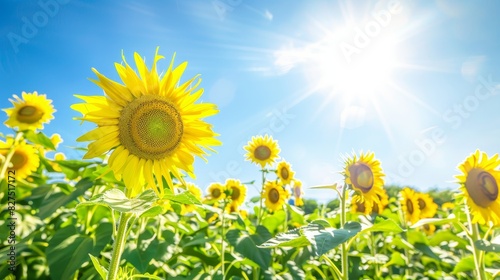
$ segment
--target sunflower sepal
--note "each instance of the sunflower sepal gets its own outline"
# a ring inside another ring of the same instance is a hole
[[[154,202],[158,200],[156,193],[152,190],[148,189],[137,196],[133,198],[128,198],[122,190],[116,188],[105,191],[104,193],[96,195],[89,200],[78,204],[77,207],[100,205],[106,206],[112,209],[121,213],[132,213],[139,216],[150,209],[154,206]]]

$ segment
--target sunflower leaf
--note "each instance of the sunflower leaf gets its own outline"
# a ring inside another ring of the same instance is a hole
[[[398,233],[403,232],[403,230],[397,223],[390,219],[386,219],[376,223],[368,227],[363,229],[360,233],[373,232],[391,232]]]
[[[37,144],[41,145],[45,148],[47,148],[51,150],[56,150],[55,146],[54,145],[51,141],[49,137],[47,136],[42,132],[35,133],[34,131],[29,130],[24,132],[24,135],[26,139],[35,144]]]
[[[99,194],[93,197],[88,201],[84,202],[78,204],[77,207],[83,206],[102,205],[109,207],[114,210],[123,213],[133,213],[137,215],[140,215],[148,210],[153,207],[153,204],[157,199],[156,193],[152,190],[147,190],[143,192],[135,198],[128,198],[121,190],[117,189],[111,189],[101,194]]]
[[[492,243],[488,241],[484,240],[478,240],[474,242],[475,246],[480,250],[488,252],[493,252],[500,253],[500,244]]]
[[[184,191],[184,192],[177,194],[168,194],[168,193],[163,196],[164,199],[168,199],[168,200],[182,204],[186,204],[190,205],[194,204],[197,205],[201,205],[201,203],[192,193],[188,191]]]
[[[457,218],[453,214],[446,218],[428,218],[422,219],[417,222],[410,227],[412,228],[417,228],[427,224],[440,225],[451,223],[457,221]]]

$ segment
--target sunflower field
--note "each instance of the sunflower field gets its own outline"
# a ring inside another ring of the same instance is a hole
[[[269,135],[255,135],[244,147],[247,156],[241,159],[255,164],[255,180],[249,183],[236,178],[199,187],[189,181],[197,175],[193,167],[195,158],[205,159],[222,145],[208,118],[218,113],[216,104],[200,102],[203,91],[200,76],[182,77],[188,63],[176,63],[173,56],[168,69],[157,69],[157,62],[164,58],[157,50],[149,67],[140,54],[135,53],[131,64],[125,60],[114,65],[120,81],[111,80],[94,68],[95,78],[91,80],[103,94],[93,96],[77,95],[82,102],[72,105],[77,121],[92,123],[95,128],[78,137],[84,158],[68,158],[58,148],[63,139],[60,134],[46,135],[43,128],[53,119],[54,108],[49,95],[32,92],[10,98],[13,107],[2,109],[6,114],[4,125],[13,132],[0,136],[1,234],[0,279],[348,279],[500,279],[500,157],[477,150],[458,164],[455,192],[422,193],[413,188],[385,185],[383,165],[373,152],[361,152],[343,155],[343,181],[321,186],[304,186],[290,163],[282,158],[278,140]],[[304,194],[313,187],[336,199],[327,205],[310,208]],[[248,185],[257,185],[261,196],[248,197]]]

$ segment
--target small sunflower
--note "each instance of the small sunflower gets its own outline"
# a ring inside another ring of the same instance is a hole
[[[131,197],[143,191],[144,187],[154,189],[162,198],[164,189],[155,182],[161,184],[163,177],[172,188],[173,186],[171,174],[183,183],[182,170],[194,179],[193,166],[195,155],[204,159],[208,151],[213,151],[212,146],[221,145],[214,137],[218,135],[212,131],[212,126],[201,119],[218,113],[215,105],[208,103],[195,103],[202,95],[203,89],[198,87],[201,81],[198,75],[183,83],[179,82],[187,65],[187,61],[173,69],[175,55],[163,76],[158,74],[156,66],[158,61],[163,58],[157,51],[153,60],[152,68],[148,69],[140,55],[135,52],[134,56],[137,72],[123,59],[123,64],[116,63],[115,66],[123,84],[113,81],[93,69],[98,79],[92,81],[104,90],[105,96],[75,96],[86,102],[70,106],[82,114],[81,120],[95,123],[97,127],[77,139],[77,141],[92,141],[84,158],[94,158],[112,151],[108,160],[109,166],[119,181],[122,177]]]
[[[66,160],[66,156],[62,153],[59,152],[54,155],[54,158],[52,162],[50,162],[50,164],[54,170],[54,171],[58,172],[62,172],[62,169],[58,163],[54,161],[61,161]]]
[[[409,188],[405,188],[400,192],[401,196],[400,200],[401,202],[402,210],[404,214],[405,218],[405,220],[411,224],[415,223],[419,220],[420,216],[420,211],[418,201],[418,197],[414,190],[413,190]]]
[[[304,194],[302,186],[302,182],[299,180],[294,180],[294,185],[292,191],[293,194],[295,199],[295,206],[303,206],[304,204],[303,200],[302,198]]]
[[[378,204],[377,202],[374,203],[372,209],[372,213],[375,213],[380,215],[382,213],[389,203],[389,197],[384,189],[383,193],[378,194],[379,200]]]
[[[351,213],[357,213],[370,214],[372,210],[370,205],[369,204],[367,208],[366,201],[362,200],[362,199],[359,195],[355,195],[352,197],[351,204]]]
[[[374,203],[380,203],[380,198],[385,192],[383,188],[384,182],[383,177],[385,176],[382,172],[380,165],[380,161],[376,160],[373,152],[369,152],[365,153],[361,153],[359,157],[355,154],[345,160],[345,167],[343,172],[342,172],[345,177],[345,182],[351,186],[360,195],[361,201],[366,201],[366,207],[370,209],[372,208]]]
[[[239,180],[233,179],[227,179],[226,182],[225,187],[230,193],[229,198],[231,198],[231,204],[234,204],[235,206],[239,206],[243,204],[246,197],[246,188]]]
[[[422,226],[423,231],[428,235],[433,235],[436,229],[436,226],[432,224],[426,224]]]
[[[292,182],[295,172],[292,171],[291,166],[288,162],[284,161],[280,161],[282,162],[279,162],[277,167],[276,172],[282,184],[282,185],[286,185]]]
[[[9,99],[14,106],[13,108],[3,109],[7,114],[9,118],[5,123],[8,127],[14,128],[17,127],[21,130],[30,130],[43,129],[43,123],[49,123],[52,118],[55,111],[52,105],[52,100],[46,98],[44,94],[40,95],[36,92],[30,93],[22,92],[22,99],[15,95],[14,94],[14,99]]]
[[[253,136],[252,138],[244,148],[247,152],[246,156],[246,160],[249,160],[256,164],[260,164],[263,169],[267,165],[272,165],[278,157],[280,150],[277,142],[270,136],[266,135],[264,136]]]
[[[435,203],[430,195],[426,193],[416,193],[418,204],[420,211],[420,218],[430,218],[434,217],[437,212],[438,205]]]
[[[9,170],[14,170],[17,179],[24,179],[31,175],[32,173],[36,171],[40,163],[40,158],[36,153],[37,149],[33,146],[28,144],[24,141],[14,144],[14,139],[12,138],[7,138],[6,142],[0,141],[0,154],[3,154],[4,160],[13,145],[14,145],[14,152],[10,161],[10,166]]]
[[[186,190],[189,192],[196,198],[200,201],[202,200],[202,192],[195,184],[187,182],[185,186]],[[196,205],[192,204],[183,204],[181,207],[181,215],[192,212],[196,209]]]
[[[262,197],[265,201],[266,206],[271,212],[274,211],[281,209],[285,203],[286,199],[286,195],[285,191],[281,185],[274,181],[267,181],[264,186]]]
[[[441,205],[442,210],[446,211],[449,210],[453,209],[455,208],[455,204],[452,202],[446,202]]]
[[[462,192],[460,198],[464,200],[468,206],[473,217],[472,222],[482,224],[493,222],[493,224],[500,224],[500,199],[499,195],[500,173],[498,169],[500,165],[500,160],[498,154],[494,154],[490,159],[486,153],[476,150],[475,154],[471,154],[458,168],[463,173],[455,177],[461,185],[460,189]]]
[[[208,194],[208,199],[213,200],[220,200],[225,198],[225,196],[226,196],[224,191],[225,189],[223,185],[219,183],[214,183],[210,184],[207,190]]]
[[[51,135],[50,140],[56,149],[58,148],[59,144],[63,142],[63,140],[61,136],[59,134],[55,133],[56,134]]]

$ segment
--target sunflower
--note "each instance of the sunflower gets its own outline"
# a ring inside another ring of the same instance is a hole
[[[378,194],[379,200],[378,204],[377,202],[374,203],[372,209],[372,213],[381,214],[383,214],[382,213],[389,203],[389,197],[384,189],[383,193],[380,193]]]
[[[52,118],[55,111],[51,104],[52,100],[46,98],[44,94],[40,95],[35,91],[31,93],[22,92],[22,99],[15,95],[14,94],[14,99],[9,99],[14,106],[13,108],[3,109],[7,114],[9,118],[5,123],[8,127],[14,128],[17,127],[21,130],[30,130],[43,129],[43,123],[49,123]]]
[[[401,196],[400,200],[401,202],[402,210],[404,214],[405,218],[405,220],[411,224],[412,224],[416,223],[419,219],[420,215],[420,210],[418,201],[418,197],[414,190],[413,190],[409,188],[405,188],[400,192]]]
[[[376,160],[373,152],[368,152],[365,154],[361,152],[359,159],[355,153],[352,157],[348,157],[345,161],[345,167],[343,173],[346,183],[353,187],[356,192],[359,193],[361,201],[366,201],[366,207],[370,209],[372,208],[374,203],[380,203],[380,198],[385,192],[383,188],[384,182],[383,177],[385,176],[382,172],[380,165],[380,161]]]
[[[286,198],[286,194],[285,191],[281,185],[274,181],[267,181],[264,186],[264,189],[262,194],[262,198],[265,199],[265,204],[266,206],[271,212],[274,211],[281,209],[285,203]]]
[[[433,235],[436,229],[436,226],[432,224],[426,224],[422,226],[423,231],[428,235]]]
[[[282,162],[279,162],[276,170],[278,177],[283,185],[287,185],[287,184],[291,183],[294,177],[295,172],[292,171],[291,166],[288,162],[284,161],[280,161]]]
[[[303,206],[304,204],[302,197],[303,197],[304,193],[302,187],[302,182],[299,180],[294,180],[294,185],[292,191],[293,194],[295,199],[295,206]]]
[[[54,155],[54,159],[50,164],[54,170],[54,171],[58,172],[62,172],[62,168],[60,166],[56,161],[61,161],[66,160],[66,156],[62,153],[57,153]]]
[[[63,142],[63,140],[61,136],[59,134],[55,133],[52,136],[51,134],[50,140],[56,149],[58,148],[59,144]]]
[[[354,195],[351,201],[351,212],[353,213],[357,213],[370,214],[372,210],[370,205],[367,206],[366,204],[359,195]]]
[[[202,200],[202,191],[194,184],[189,182],[185,184],[186,191],[187,191],[200,201]],[[182,205],[181,206],[181,215],[192,212],[196,209],[196,205],[192,204],[184,204]],[[168,208],[163,208],[166,209]]]
[[[245,199],[246,195],[246,188],[239,180],[233,179],[227,179],[225,185],[226,191],[227,189],[230,193],[231,204],[235,204],[233,205],[238,206],[242,205]]]
[[[494,154],[490,159],[486,153],[477,150],[472,154],[458,167],[462,174],[456,176],[460,185],[460,189],[462,193],[458,199],[464,199],[473,217],[472,222],[475,223],[485,224],[491,222],[495,224],[500,224],[500,196],[499,198],[500,172],[498,169],[500,165],[500,160],[498,154]]]
[[[11,159],[10,160],[10,166],[9,170],[14,170],[17,179],[24,179],[31,175],[32,173],[36,171],[40,163],[40,159],[36,152],[37,151],[35,147],[26,143],[25,141],[21,141],[15,146],[13,138],[7,138],[6,142],[0,141],[0,154],[5,158],[13,146],[14,151]]]
[[[436,214],[438,206],[433,200],[431,196],[429,194],[425,193],[416,193],[417,200],[420,211],[420,218],[432,218]]]
[[[125,184],[130,191],[129,195],[133,196],[141,192],[144,187],[153,189],[162,196],[163,189],[154,182],[161,184],[163,177],[172,189],[173,185],[171,174],[183,183],[182,170],[194,179],[193,167],[194,155],[205,159],[206,150],[213,151],[210,146],[221,145],[214,137],[218,135],[212,131],[212,127],[201,119],[218,113],[215,105],[208,103],[195,103],[202,95],[203,89],[198,87],[201,81],[198,75],[181,84],[180,79],[187,65],[186,61],[173,69],[175,55],[164,75],[160,77],[156,68],[157,62],[162,59],[157,50],[150,71],[143,60],[136,52],[134,56],[138,74],[132,69],[123,56],[123,64],[116,63],[115,66],[123,84],[111,80],[93,69],[98,79],[92,81],[104,90],[105,96],[75,96],[86,102],[70,106],[83,115],[80,120],[96,123],[98,127],[79,137],[76,141],[92,141],[84,158],[93,158],[112,151],[108,160],[109,166],[119,181],[122,177]]]
[[[278,144],[272,137],[267,135],[263,136],[253,136],[252,138],[244,148],[247,152],[246,156],[246,160],[249,160],[256,164],[260,164],[263,169],[266,165],[270,165],[274,163],[275,159],[277,159],[280,151]]]
[[[210,184],[207,190],[208,194],[208,199],[213,200],[220,200],[225,198],[224,186],[219,183],[214,183]]]
[[[449,210],[453,209],[455,208],[455,204],[452,202],[446,202],[441,205],[442,210],[446,211]]]

